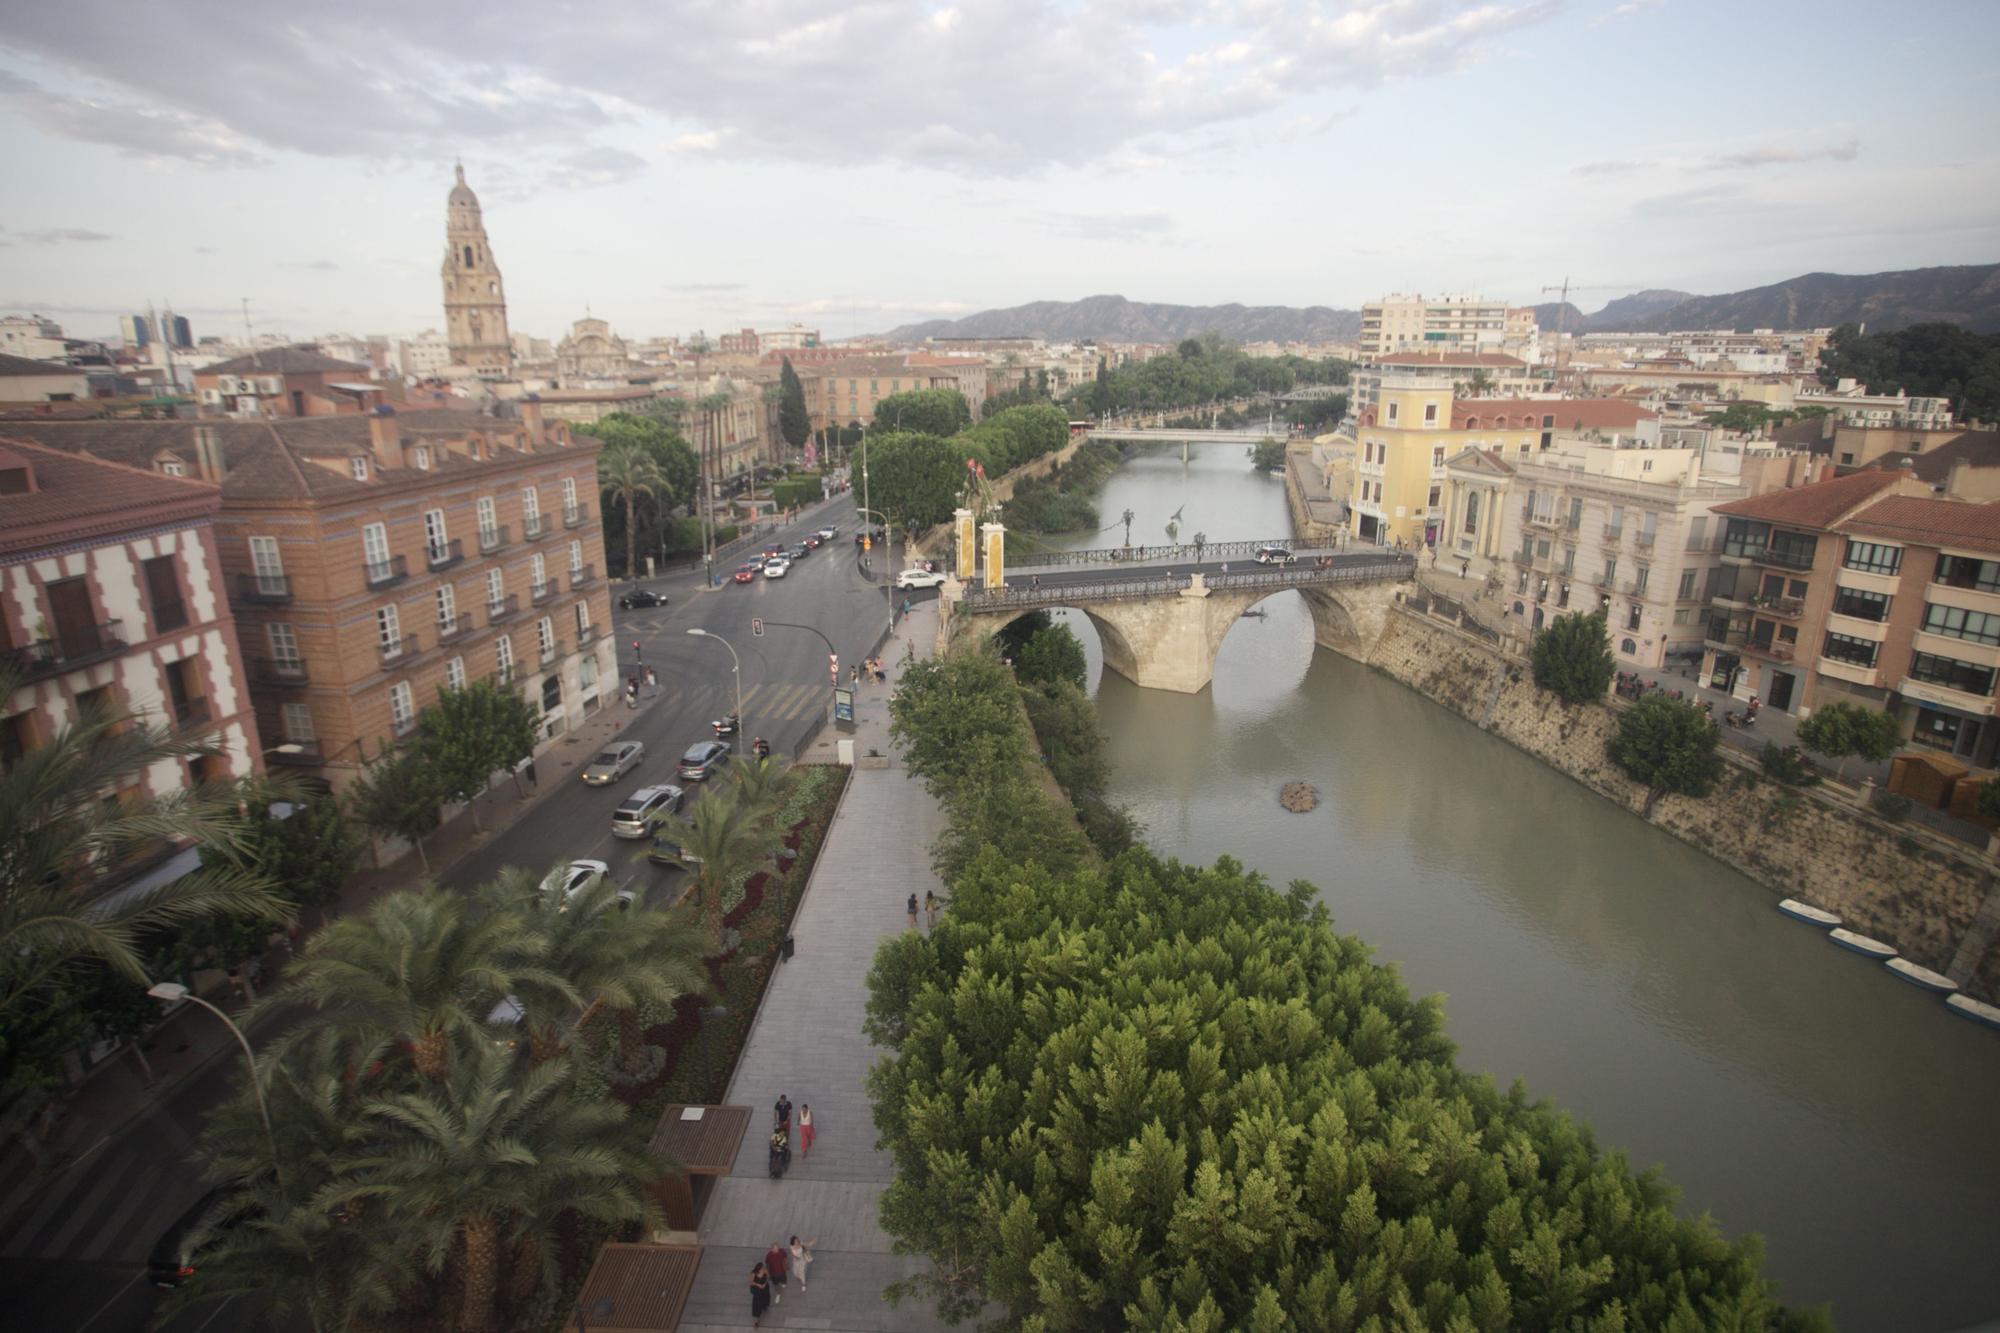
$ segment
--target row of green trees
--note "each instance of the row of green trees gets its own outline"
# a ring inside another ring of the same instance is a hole
[[[1903,392],[1915,396],[1935,396],[1950,399],[1959,419],[1991,422],[2000,418],[2000,333],[1977,333],[1953,323],[1931,322],[1885,333],[1865,334],[1857,323],[1837,327],[1820,354],[1819,378],[1831,388],[1840,378],[1853,378],[1877,393]]]
[[[1068,441],[1068,420],[1059,409],[1048,405],[1012,407],[993,414],[974,427],[962,396],[951,390],[924,390],[890,397],[877,405],[875,421],[891,425],[887,431],[870,434],[867,443],[870,489],[873,504],[904,531],[920,530],[947,520],[974,482],[968,464],[977,463],[987,478],[998,477],[1032,459],[1060,450]]]
[[[1070,403],[1097,416],[1178,409],[1262,394],[1284,393],[1302,385],[1347,383],[1351,364],[1340,360],[1311,360],[1294,356],[1256,357],[1245,355],[1237,344],[1211,334],[1184,340],[1172,354],[1112,369],[1101,359],[1097,380],[1076,390]]]
[[[1142,1327],[1203,1329],[1810,1328],[1824,1323],[1777,1306],[1755,1240],[1727,1241],[1710,1220],[1681,1217],[1673,1191],[1652,1171],[1636,1175],[1564,1114],[1456,1068],[1438,999],[1417,1000],[1360,942],[1336,933],[1310,884],[1278,891],[1228,858],[1207,869],[1165,861],[1136,846],[1106,863],[1086,857],[1038,786],[1015,777],[1025,763],[1019,709],[990,655],[974,654],[911,670],[892,712],[909,758],[951,815],[940,866],[950,877],[950,910],[937,929],[885,941],[869,978],[867,1033],[890,1052],[869,1074],[877,1129],[898,1170],[880,1208],[885,1229],[931,1266],[891,1294],[932,1298],[949,1319],[992,1310],[1026,1328]]]

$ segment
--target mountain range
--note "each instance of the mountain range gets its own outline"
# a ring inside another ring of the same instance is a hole
[[[1812,273],[1746,291],[1704,296],[1660,288],[1617,298],[1593,314],[1552,303],[1536,306],[1538,322],[1545,331],[1599,332],[1824,327],[1863,321],[1873,333],[1934,321],[1956,323],[1978,332],[2000,331],[2000,263],[1929,268],[1864,275]],[[1137,302],[1112,294],[1070,302],[1043,301],[946,320],[932,320],[894,328],[887,336],[901,340],[979,337],[1031,337],[1129,342],[1171,342],[1210,331],[1239,341],[1328,341],[1353,339],[1359,332],[1359,312],[1320,306],[1193,306]]]

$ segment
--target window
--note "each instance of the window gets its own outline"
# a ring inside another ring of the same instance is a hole
[[[1572,497],[1566,526],[1572,531],[1579,531],[1582,525],[1583,509],[1583,501],[1581,497]]]
[[[281,595],[284,591],[282,558],[276,538],[268,536],[252,536],[247,540],[253,570],[260,592]]]
[[[266,634],[271,657],[274,663],[296,666],[301,660],[296,636],[293,625],[281,623],[270,623],[265,626]]]
[[[551,674],[542,681],[542,696],[543,712],[550,714],[558,712],[562,708],[561,679],[560,674]]]
[[[1610,509],[1609,517],[1607,523],[1607,536],[1615,538],[1622,533],[1624,517],[1624,507],[1620,505],[1613,505]]]
[[[432,509],[424,511],[424,517],[427,551],[431,561],[443,560],[448,550],[448,538],[444,511],[440,509]]]
[[[569,545],[569,568],[572,576],[580,573],[583,567],[583,549],[580,541],[572,541]]]
[[[580,642],[590,629],[590,616],[589,605],[587,601],[577,602],[574,609],[576,622]]]
[[[1434,425],[1438,418],[1438,405],[1434,403],[1425,404],[1424,419],[1426,425]]]
[[[170,555],[142,561],[142,570],[149,600],[155,633],[162,633],[184,627],[188,622],[185,604],[181,597],[175,558]]]
[[[492,544],[497,534],[497,518],[495,502],[492,497],[480,497],[476,503],[477,525],[482,544]]]
[[[447,635],[455,632],[458,626],[458,620],[455,604],[455,590],[449,583],[440,586],[436,591],[436,609],[440,635]]]
[[[1786,531],[1772,531],[1768,549],[1764,554],[1766,559],[1792,568],[1805,570],[1811,568],[1815,560],[1817,539],[1809,534]]]
[[[1621,639],[1620,652],[1628,656],[1633,655],[1636,650],[1636,645],[1634,640],[1630,638]],[[1636,623],[1630,628],[1637,628]]]
[[[411,688],[407,681],[398,681],[391,687],[390,702],[393,729],[399,734],[405,733],[413,727],[415,720],[415,713]]]
[[[546,616],[537,621],[538,646],[541,653],[545,658],[553,653],[555,642],[552,620]]]
[[[561,484],[563,509],[566,519],[573,521],[577,514],[577,498],[574,478],[564,477]]]
[[[288,742],[310,744],[317,740],[312,714],[309,705],[298,702],[288,702],[281,706],[282,729]]]
[[[1614,584],[1617,571],[1617,560],[1615,556],[1605,558],[1604,570],[1602,580],[1603,585],[1608,588]]]
[[[547,585],[544,556],[540,553],[535,553],[531,558],[531,588],[533,595],[538,597],[542,595]]]
[[[1573,574],[1575,570],[1576,554],[1576,548],[1567,546],[1563,549],[1563,570],[1565,574]]]
[[[1690,519],[1685,550],[1700,551],[1706,549],[1706,534],[1707,520],[1706,515]]]
[[[1477,532],[1480,496],[1480,492],[1476,490],[1467,492],[1463,530],[1468,536]]]
[[[531,538],[539,534],[540,527],[539,506],[537,489],[531,486],[521,490],[521,498],[525,535]]]
[[[1927,603],[1923,628],[1927,632],[1954,637],[1975,643],[1990,645],[2000,644],[2000,614],[1987,613]]]
[[[1982,591],[2000,591],[2000,562],[1980,560],[1964,556],[1939,555],[1936,566],[1935,581],[1949,586],[1974,589]]]
[[[1428,505],[1431,509],[1435,510],[1439,505],[1441,497],[1441,487],[1434,485],[1429,488],[1428,497]]]
[[[1963,745],[1964,751],[1969,752],[1975,744],[1980,730],[1980,724],[1959,715],[1925,707],[1919,708],[1910,741],[1957,753]]]
[[[366,456],[360,455],[350,456],[350,473],[355,480],[364,481],[368,480],[369,474],[368,460]]]
[[[486,596],[489,608],[497,610],[504,604],[504,579],[502,571],[496,568],[488,571],[486,575]]]
[[[1879,623],[1886,620],[1890,604],[1890,598],[1884,594],[1840,586],[1836,591],[1832,611],[1836,614],[1855,617]]]
[[[1627,629],[1634,631],[1641,629],[1642,606],[1638,603],[1633,603],[1628,607]],[[1627,647],[1625,651],[1630,654],[1631,649]]]
[[[1399,414],[1399,403],[1392,401],[1386,405],[1387,411],[1386,423],[1392,425],[1397,423]]]
[[[161,465],[161,469],[164,474],[177,477],[184,477],[186,473],[185,465],[177,459],[167,459]]]
[[[1852,665],[1868,668],[1875,667],[1879,646],[1874,641],[1841,634],[1834,632],[1828,632],[1822,654],[1826,657]]]
[[[1695,609],[1690,607],[1684,607],[1674,610],[1672,623],[1676,626],[1687,626],[1694,623]]]
[[[1910,678],[1984,697],[1993,694],[1995,672],[1994,668],[1918,651],[1914,656],[1909,673]]]
[[[1445,451],[1443,447],[1433,447],[1432,456],[1432,467],[1437,468],[1444,466],[1445,457]]]
[[[420,470],[428,470],[430,465],[430,452],[427,445],[416,445],[413,454],[413,463]]]
[[[1901,547],[1859,541],[1849,539],[1843,563],[1846,568],[1863,572],[1890,575],[1899,573],[1902,554]]]
[[[502,682],[511,680],[514,666],[514,656],[510,636],[502,634],[495,639],[495,657],[496,673]]]
[[[394,604],[388,604],[377,609],[378,633],[378,642],[383,658],[394,658],[403,651],[403,642],[400,629],[398,609]]]
[[[463,657],[453,657],[446,663],[445,678],[445,687],[454,690],[463,690],[466,685],[466,675]]]
[[[378,522],[365,525],[362,531],[364,546],[364,559],[371,577],[386,576],[390,566],[390,557],[385,525]]]
[[[1691,600],[1695,597],[1696,586],[1699,570],[1689,569],[1682,572],[1679,581],[1676,594],[1677,600]]]

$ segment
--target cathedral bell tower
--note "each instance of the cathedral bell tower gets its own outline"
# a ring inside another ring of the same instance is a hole
[[[456,182],[447,200],[447,245],[441,272],[450,363],[480,376],[505,376],[511,372],[512,354],[501,274],[489,247],[477,197],[467,185],[462,164],[455,167]]]

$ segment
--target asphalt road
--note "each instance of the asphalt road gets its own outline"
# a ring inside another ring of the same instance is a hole
[[[854,502],[850,496],[777,532],[786,546],[824,524],[841,531],[782,578],[703,589],[699,573],[674,574],[641,584],[669,595],[669,607],[614,613],[622,680],[642,662],[659,672],[659,693],[628,713],[622,733],[647,745],[639,769],[608,788],[585,787],[578,777],[591,752],[559,741],[537,764],[540,780],[560,787],[441,878],[448,887],[470,889],[511,863],[539,869],[563,858],[600,857],[631,887],[651,889],[671,874],[644,862],[645,842],[611,839],[609,817],[625,793],[653,781],[675,781],[672,770],[688,744],[713,737],[709,720],[735,707],[730,655],[719,643],[684,632],[697,626],[726,639],[740,654],[744,720],[739,743],[761,734],[780,752],[801,748],[831,706],[827,649],[815,633],[769,625],[761,638],[751,635],[752,617],[811,625],[833,641],[845,669],[874,646],[887,628],[891,601],[884,591],[884,552],[874,552],[872,584],[858,567]],[[137,1333],[150,1327],[159,1295],[144,1277],[144,1263],[158,1238],[205,1190],[189,1157],[206,1115],[226,1094],[239,1069],[225,1058],[176,1087],[119,1135],[33,1190],[0,1205],[0,1280],[7,1327],[75,1333]],[[247,1298],[206,1302],[159,1326],[162,1333],[200,1333],[272,1329]]]

